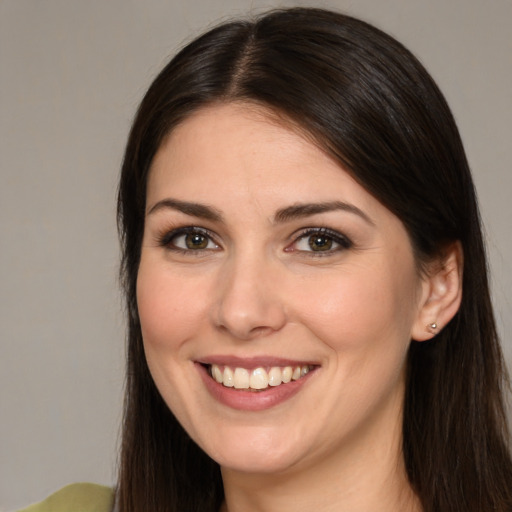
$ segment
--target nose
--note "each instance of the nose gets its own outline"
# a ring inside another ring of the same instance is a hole
[[[219,293],[214,310],[214,320],[218,329],[228,332],[232,337],[242,340],[250,340],[279,330],[286,324],[286,308],[282,299],[283,294],[280,288],[281,281],[280,276],[282,269],[276,268],[277,264],[252,256],[234,261],[227,262],[219,278]]]

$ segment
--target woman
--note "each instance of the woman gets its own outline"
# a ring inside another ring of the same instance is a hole
[[[512,470],[502,392],[506,380],[489,297],[484,250],[474,189],[458,131],[444,99],[426,71],[402,45],[364,22],[316,8],[274,11],[253,22],[230,22],[210,31],[183,49],[156,78],[141,104],[128,141],[119,190],[119,224],[123,248],[122,277],[126,293],[129,330],[127,393],[116,507],[119,511],[158,510],[197,511],[301,510],[512,511]]]
[[[119,490],[119,510],[218,510],[271,510],[286,501],[329,510],[398,510],[512,510],[512,475],[501,390],[504,372],[490,304],[477,206],[462,143],[445,101],[425,70],[400,44],[363,22],[312,8],[270,13],[254,23],[223,24],[190,44],[158,76],[141,104],[128,142],[119,195],[119,219],[124,249],[123,271],[130,321],[129,376]],[[289,365],[310,373],[284,397],[253,376],[255,367],[284,372]],[[230,372],[246,374],[265,392],[233,391]],[[309,252],[330,253],[315,260],[304,260]],[[375,468],[384,462],[389,473],[387,479]],[[337,166],[338,180],[330,173]]]

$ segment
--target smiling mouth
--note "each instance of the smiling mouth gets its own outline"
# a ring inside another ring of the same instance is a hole
[[[232,367],[215,364],[207,365],[208,373],[216,382],[228,388],[257,392],[287,384],[292,381],[296,381],[304,377],[316,367],[310,365],[285,366],[259,367],[252,369],[248,369],[240,367]]]

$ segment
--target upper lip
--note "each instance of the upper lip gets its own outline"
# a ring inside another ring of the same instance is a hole
[[[196,362],[205,365],[210,365],[215,364],[248,369],[252,369],[260,367],[270,367],[303,366],[305,365],[318,366],[318,364],[309,360],[299,360],[265,355],[261,356],[241,357],[230,355],[212,355],[196,360]]]

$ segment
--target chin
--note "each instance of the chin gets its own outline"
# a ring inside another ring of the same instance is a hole
[[[211,441],[202,446],[203,450],[224,469],[247,473],[278,473],[284,471],[297,463],[304,451],[302,443],[298,443],[294,436],[284,436],[277,433],[259,429],[249,429],[253,432],[231,432],[218,441],[215,446]]]
[[[294,457],[287,456],[277,457],[269,457],[269,453],[245,451],[243,453],[233,454],[226,454],[221,457],[217,461],[222,469],[232,471],[243,473],[260,474],[275,474],[284,472],[295,465],[297,461]]]

